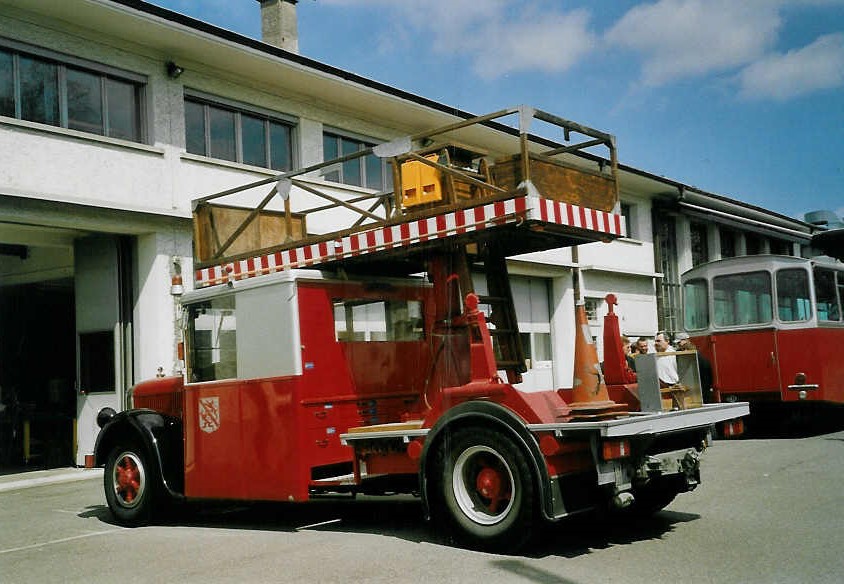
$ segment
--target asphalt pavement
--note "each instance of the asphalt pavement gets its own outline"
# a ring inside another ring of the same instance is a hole
[[[0,493],[46,485],[98,479],[103,477],[103,468],[88,468],[66,467],[46,470],[39,470],[0,475]]]

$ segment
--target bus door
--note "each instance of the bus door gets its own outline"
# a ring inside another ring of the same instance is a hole
[[[728,400],[730,395],[745,394],[740,399],[750,398],[749,394],[755,394],[752,399],[761,400],[768,398],[779,400],[781,396],[775,331],[773,321],[773,304],[771,274],[767,270],[715,276],[713,280],[713,315],[714,333],[713,360],[715,384],[720,392],[722,400]]]
[[[764,399],[768,393],[771,398],[780,398],[779,366],[775,332],[772,328],[761,330],[739,331],[714,335],[712,341],[714,386],[720,391],[722,401],[728,400],[730,395],[738,395],[739,400],[749,399],[746,394],[756,394],[755,397]]]

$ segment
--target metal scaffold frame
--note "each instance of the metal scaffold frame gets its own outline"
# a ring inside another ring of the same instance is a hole
[[[340,157],[199,198],[193,202],[197,286],[212,285],[235,278],[351,258],[374,251],[396,250],[451,236],[462,236],[494,226],[533,225],[532,234],[509,244],[508,255],[622,236],[626,230],[618,211],[618,161],[614,136],[542,111],[520,106],[422,131]],[[338,182],[312,179],[340,165],[371,155],[391,163],[394,189],[377,192],[338,193]],[[328,212],[337,218],[326,231],[308,232],[312,219]],[[563,138],[558,142],[530,133],[537,120]],[[271,186],[256,204],[255,189]],[[541,242],[545,228],[552,237]]]

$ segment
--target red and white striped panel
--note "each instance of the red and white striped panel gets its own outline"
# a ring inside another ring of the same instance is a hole
[[[358,233],[328,241],[200,269],[195,272],[195,286],[200,288],[289,269],[310,267],[325,262],[413,244],[521,221],[535,221],[578,228],[614,236],[626,236],[626,228],[623,216],[533,196],[521,196],[503,201]]]

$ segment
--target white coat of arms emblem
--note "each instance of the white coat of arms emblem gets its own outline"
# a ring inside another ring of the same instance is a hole
[[[206,398],[200,398],[198,402],[198,420],[200,429],[204,432],[211,433],[219,429],[220,425],[220,418],[219,397],[208,397]]]

